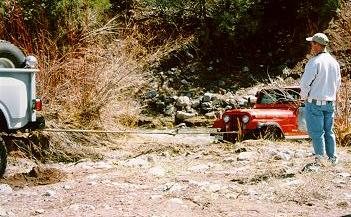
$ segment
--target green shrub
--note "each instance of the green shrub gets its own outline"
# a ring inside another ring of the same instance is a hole
[[[1,13],[0,15],[3,21],[2,28],[4,29],[3,34],[11,34],[3,37],[14,38],[20,38],[24,35],[28,35],[35,40],[36,36],[41,35],[45,32],[51,37],[57,41],[59,45],[70,44],[72,45],[79,41],[80,37],[86,32],[100,24],[105,19],[105,12],[107,12],[110,7],[109,0],[10,0],[0,2]],[[19,29],[23,31],[18,31]]]

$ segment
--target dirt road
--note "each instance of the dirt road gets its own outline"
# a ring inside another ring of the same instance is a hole
[[[111,147],[99,147],[95,150],[104,154],[105,160],[94,162],[87,159],[76,163],[38,165],[26,159],[10,158],[10,164],[4,179],[0,180],[0,216],[151,216],[311,216],[340,216],[351,214],[351,152],[339,147],[341,163],[335,167],[326,162],[324,167],[301,172],[305,164],[313,161],[310,147],[307,141],[293,142],[248,141],[236,144],[215,142],[213,137],[202,135],[193,136],[187,135],[147,135],[122,139]]]

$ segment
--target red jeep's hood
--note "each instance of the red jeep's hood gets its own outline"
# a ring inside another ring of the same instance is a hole
[[[284,109],[236,109],[232,110],[229,110],[224,113],[225,114],[233,115],[237,115],[245,113],[251,114],[249,115],[254,116],[257,118],[274,117],[280,118],[278,117],[288,117],[293,115],[293,111],[292,110]]]

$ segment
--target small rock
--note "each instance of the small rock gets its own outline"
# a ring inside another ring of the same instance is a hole
[[[150,198],[151,199],[155,200],[156,199],[161,199],[162,197],[162,195],[151,195]]]
[[[297,151],[294,153],[294,157],[297,158],[304,158],[305,156],[305,152],[303,151]]]
[[[193,166],[187,169],[190,171],[195,172],[202,172],[207,170],[213,165],[209,164],[198,164],[200,165]]]
[[[145,97],[149,99],[155,98],[158,94],[156,90],[152,90],[148,92]]]
[[[63,188],[66,190],[71,190],[72,188],[72,187],[68,185],[64,185]]]
[[[176,124],[175,128],[186,128],[187,127],[185,123],[181,123],[177,125]]]
[[[181,82],[183,85],[187,85],[189,83],[186,79],[182,79]]]
[[[247,148],[243,147],[236,149],[234,152],[238,154],[239,153],[243,152],[247,152],[249,150]]]
[[[268,154],[273,157],[277,155],[278,155],[279,152],[278,151],[274,149],[270,149],[269,151],[268,149]]]
[[[226,158],[222,161],[225,163],[231,163],[236,161],[236,159],[232,157],[227,157],[229,158]]]
[[[279,152],[278,154],[274,156],[274,159],[277,160],[283,160],[287,161],[291,159],[291,156],[288,154],[284,152]]]
[[[74,204],[69,207],[69,208],[74,210],[75,211],[83,212],[90,211],[94,211],[96,209],[93,205],[85,204]]]
[[[238,198],[240,194],[238,193],[234,194],[236,193],[229,193],[231,194],[227,194],[224,196],[228,199],[237,199]]]
[[[226,84],[226,82],[222,80],[221,79],[218,83],[218,84],[220,87],[224,87]]]
[[[45,210],[43,209],[37,209],[39,210],[35,210],[35,214],[44,214],[45,212]]]
[[[210,184],[210,182],[204,181],[201,182],[193,180],[190,180],[189,183],[189,185],[197,187],[202,187],[200,188],[205,189],[207,185],[208,187]]]
[[[52,197],[56,195],[56,192],[52,190],[50,190],[46,191],[43,195],[44,196]]]
[[[201,108],[205,111],[209,111],[213,110],[213,106],[212,102],[204,102],[201,104]]]
[[[0,194],[10,194],[14,191],[13,190],[8,184],[0,184]]]
[[[288,186],[294,186],[299,185],[303,183],[301,180],[290,180],[292,181],[287,181],[286,184]]]
[[[16,217],[16,216],[13,212],[4,210],[0,207],[0,217]]]
[[[242,152],[238,155],[237,160],[240,161],[249,161],[254,159],[252,158],[256,155],[255,154],[254,152]]]
[[[7,214],[6,210],[4,210],[1,206],[0,208],[0,217],[8,217],[8,212]]]
[[[344,193],[344,195],[346,198],[351,200],[351,192],[347,193]]]
[[[247,104],[247,100],[242,98],[241,97],[238,101],[239,106],[243,106]]]
[[[321,167],[320,166],[315,164],[316,163],[309,163],[307,164],[303,167],[302,172],[317,172],[321,170]]]
[[[253,196],[258,196],[259,195],[257,191],[253,189],[248,189],[247,192],[248,195]]]
[[[180,107],[184,107],[191,106],[191,102],[189,97],[185,96],[180,96],[177,100],[176,105]]]
[[[144,167],[148,165],[149,163],[146,159],[142,158],[131,158],[133,159],[129,159],[124,162],[124,165],[127,166],[131,166],[131,167],[135,166]]]
[[[179,198],[173,198],[169,200],[170,202],[178,204],[183,204],[183,201]]]
[[[86,184],[92,186],[93,186],[97,184],[97,182],[95,181],[91,181]]]
[[[210,102],[212,98],[212,94],[207,92],[208,93],[205,93],[202,99],[203,102]]]
[[[201,104],[201,100],[200,99],[196,99],[192,101],[192,108],[198,108]]]
[[[216,113],[214,112],[209,112],[205,114],[205,117],[208,119],[215,119],[216,117]]]
[[[170,104],[171,105],[167,105],[163,112],[164,112],[164,114],[168,116],[172,116],[175,112],[175,107],[174,106]]]
[[[181,111],[177,111],[176,116],[177,118],[181,120],[185,120],[196,116],[198,114],[194,113],[189,113]]]
[[[343,201],[339,202],[336,204],[338,207],[345,208],[349,207],[349,203],[346,201]]]
[[[214,192],[212,193],[219,192],[221,190],[221,186],[218,184],[213,184],[209,185],[207,189],[209,192]]]
[[[186,51],[186,56],[191,59],[195,58],[193,57],[195,56],[188,51]]]
[[[338,175],[344,178],[348,178],[351,177],[350,173],[344,172],[343,173],[339,173]]]
[[[100,182],[103,184],[108,184],[112,183],[111,180],[107,179],[105,179]]]
[[[154,163],[155,161],[154,157],[152,156],[147,156],[147,161],[151,163]]]
[[[182,191],[185,187],[178,183],[176,183],[173,185],[172,186],[169,190],[171,192],[177,192]]]
[[[149,174],[159,177],[163,177],[165,174],[166,173],[164,169],[160,166],[155,166],[157,167],[153,167],[149,169]]]
[[[171,192],[177,192],[183,190],[184,188],[181,184],[173,182],[169,182],[171,183],[167,183],[163,186],[162,186],[160,190],[162,190],[164,192],[168,191]]]
[[[101,161],[99,163],[98,161],[94,167],[98,169],[111,169],[112,167],[112,165],[108,163]]]

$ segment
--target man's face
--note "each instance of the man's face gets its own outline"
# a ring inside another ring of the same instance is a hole
[[[311,49],[310,53],[311,51],[311,54],[316,54],[320,52],[320,45],[318,43],[311,41],[313,42],[310,42]]]

